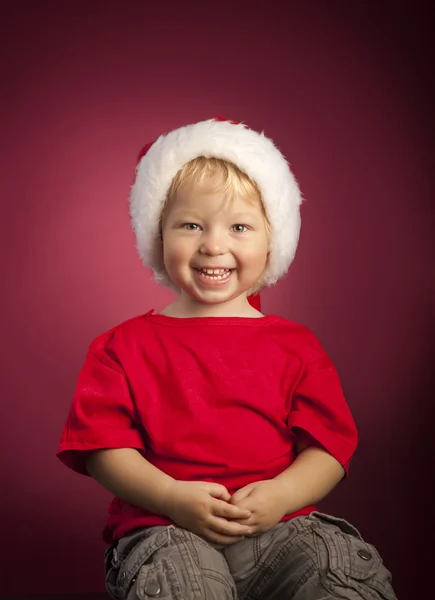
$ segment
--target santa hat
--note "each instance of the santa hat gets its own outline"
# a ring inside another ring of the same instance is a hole
[[[301,192],[285,158],[270,139],[243,124],[217,117],[212,119],[185,126],[160,136],[155,142],[144,147],[136,171],[136,177],[130,193],[130,215],[138,252],[143,264],[153,270],[155,279],[173,289],[174,285],[170,279],[164,266],[159,235],[159,222],[169,189],[175,175],[190,161],[200,156],[224,159],[234,164],[258,185],[271,231],[268,262],[262,280],[265,286],[271,286],[286,273],[294,257],[299,239]]]

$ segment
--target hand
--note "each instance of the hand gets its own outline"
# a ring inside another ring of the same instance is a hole
[[[252,483],[238,490],[231,498],[230,503],[237,506],[242,509],[247,509],[252,513],[251,517],[244,519],[237,519],[238,523],[251,526],[253,534],[266,532],[279,522],[284,515],[288,512],[287,508],[288,504],[288,490],[279,480],[272,479]]]
[[[215,544],[228,545],[238,541],[251,532],[251,527],[236,520],[248,519],[251,514],[249,510],[227,503],[232,498],[228,491],[223,485],[205,482],[177,481],[175,479],[168,489],[165,504],[165,514],[177,525],[194,533]]]

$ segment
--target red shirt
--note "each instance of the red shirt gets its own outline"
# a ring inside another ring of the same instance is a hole
[[[297,437],[304,429],[347,469],[357,443],[357,432],[335,369],[314,335],[306,328],[277,316],[266,316],[261,318],[223,317],[176,318],[160,315],[151,312],[119,325],[96,338],[91,344],[81,373],[57,454],[62,463],[86,476],[85,462],[89,451],[105,448],[136,448],[151,463],[174,478],[180,480],[212,481],[223,484],[231,494],[248,483],[274,478],[294,461]],[[170,524],[169,520],[115,498],[111,503],[104,539],[109,543],[137,527]],[[311,512],[315,507],[306,508],[283,519]]]

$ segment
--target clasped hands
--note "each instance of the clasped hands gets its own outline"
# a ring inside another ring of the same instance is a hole
[[[245,537],[267,531],[281,520],[288,511],[288,491],[280,480],[271,479],[252,483],[240,489],[231,496],[225,486],[216,483],[183,481],[173,481],[167,490],[164,509],[167,516],[177,525],[194,533],[215,544],[228,545],[238,541]]]

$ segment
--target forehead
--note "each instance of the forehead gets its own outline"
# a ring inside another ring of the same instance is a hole
[[[263,210],[261,201],[256,194],[248,195],[243,195],[235,193],[231,194],[204,181],[203,185],[197,186],[187,183],[179,188],[175,194],[168,209],[172,212],[182,212],[192,210],[203,213],[246,213],[254,215],[261,215]]]

